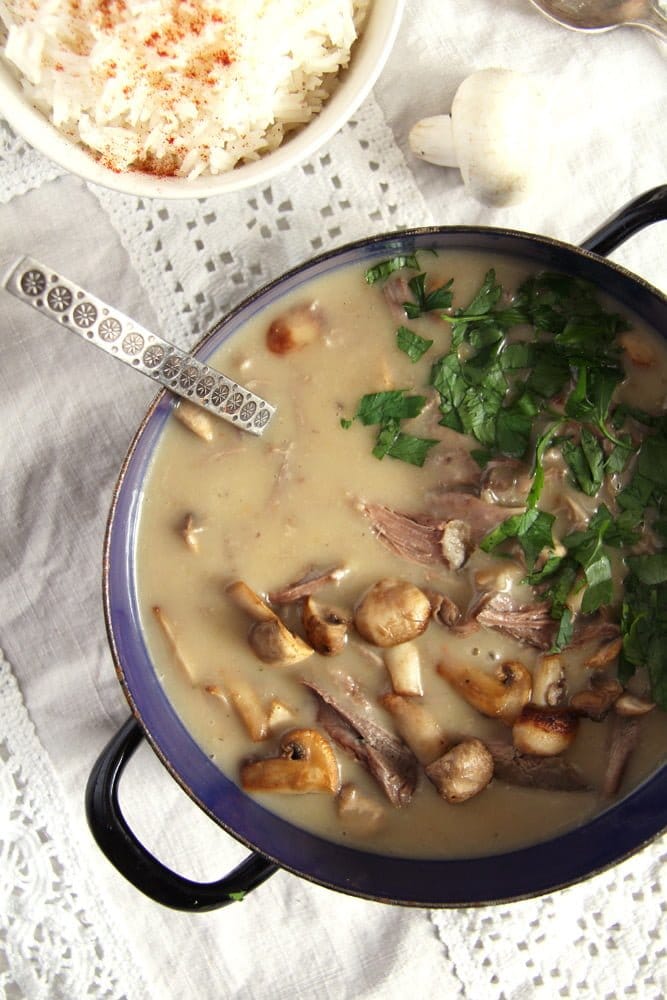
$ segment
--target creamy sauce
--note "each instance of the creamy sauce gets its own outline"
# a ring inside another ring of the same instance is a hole
[[[430,420],[428,434],[443,439],[420,468],[386,457],[380,462],[371,453],[377,429],[356,423],[344,430],[339,420],[353,415],[361,395],[394,387],[423,393],[423,370],[394,347],[394,322],[380,285],[366,286],[361,267],[352,267],[303,287],[258,316],[219,350],[212,363],[277,405],[277,414],[261,441],[214,421],[212,440],[205,442],[172,417],[153,461],[142,502],[137,561],[143,625],[156,670],[177,711],[209,757],[235,782],[244,759],[276,756],[280,735],[297,726],[318,727],[315,696],[299,682],[308,677],[338,695],[344,677],[351,674],[374,705],[374,719],[395,734],[395,720],[376,700],[392,687],[381,654],[351,632],[343,652],[333,658],[316,655],[288,668],[261,663],[247,644],[249,619],[229,598],[225,587],[239,578],[261,596],[288,585],[315,567],[345,566],[346,576],[318,592],[315,599],[350,612],[368,587],[387,576],[443,591],[464,609],[475,595],[474,573],[499,568],[499,559],[476,551],[462,571],[412,563],[388,551],[376,538],[357,501],[377,502],[408,513],[426,512],[424,497],[444,479],[440,451],[452,448],[455,435]],[[339,818],[336,795],[257,793],[265,807],[322,836],[378,852],[427,857],[455,857],[493,853],[544,839],[581,822],[608,805],[598,791],[560,792],[521,788],[494,779],[482,793],[462,804],[447,804],[422,772],[410,805],[394,809],[370,774],[349,754],[335,746],[343,783],[351,783],[382,810],[380,827],[370,834]],[[511,658],[533,669],[539,652],[484,627],[465,637],[433,621],[416,643],[420,653],[423,700],[447,734],[508,742],[508,728],[501,722],[480,716],[436,671],[442,658],[492,668]],[[505,288],[515,289],[526,274],[522,264],[477,255],[440,253],[433,261],[420,260],[438,284],[454,275],[454,307],[467,305],[491,265]],[[292,306],[317,300],[324,320],[324,334],[301,350],[277,356],[266,349],[266,333],[271,322]],[[291,712],[264,741],[253,742],[232,703],[205,689],[213,687],[228,695],[240,681],[251,686],[265,709],[276,699]],[[594,790],[602,783],[610,721],[583,720],[569,757]],[[629,762],[621,793],[648,775],[663,758],[667,744],[663,714],[656,710],[641,720],[641,743]],[[632,399],[641,386],[641,406],[659,411],[667,398],[667,360],[662,342],[643,331],[660,358],[660,366],[629,366],[623,396]],[[435,342],[430,355],[438,358],[448,347],[448,325],[430,315],[406,324]],[[582,664],[592,647],[564,653],[569,694],[585,687],[591,672]],[[152,611],[158,605],[177,642],[178,656]],[[280,611],[289,626],[300,632],[297,607]],[[187,545],[182,530],[187,516],[195,532]]]

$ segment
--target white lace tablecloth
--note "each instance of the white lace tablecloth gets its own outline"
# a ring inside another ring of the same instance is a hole
[[[575,887],[533,901],[454,911],[405,910],[341,896],[280,871],[241,903],[210,914],[190,915],[163,909],[131,888],[98,852],[85,823],[82,793],[96,754],[128,715],[107,647],[101,608],[101,546],[116,471],[154,388],[4,295],[0,307],[0,454],[2,466],[0,517],[0,892],[0,995],[13,1000],[291,998],[465,997],[471,1000],[664,998],[667,989],[666,840],[660,839],[614,869]],[[436,223],[506,225],[577,242],[632,196],[667,180],[667,53],[657,40],[635,28],[589,37],[558,29],[522,0],[409,0],[400,38],[375,91],[348,125],[317,156],[269,184],[223,198],[175,203],[142,201],[89,186],[61,172],[0,124],[0,272],[27,251],[181,344],[190,345],[229,307],[288,267],[320,251],[373,232]],[[467,195],[457,175],[412,159],[406,136],[415,119],[446,110],[458,83],[474,69],[495,65],[541,74],[551,96],[555,146],[551,174],[540,198],[511,209],[485,210]],[[193,878],[215,878],[234,865],[245,853],[187,799],[148,749],[139,750],[122,787],[123,808],[143,840],[167,863]],[[667,287],[667,225],[642,232],[613,257],[662,288]]]

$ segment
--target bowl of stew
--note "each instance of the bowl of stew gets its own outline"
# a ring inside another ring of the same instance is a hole
[[[163,392],[156,398],[127,455],[114,496],[105,546],[105,608],[110,645],[133,716],[97,763],[88,787],[88,817],[100,845],[131,882],[165,904],[195,910],[222,905],[258,884],[279,866],[330,888],[371,899],[418,906],[470,905],[531,896],[581,880],[628,855],[667,826],[666,623],[667,353],[664,294],[597,254],[666,210],[664,187],[635,203],[581,249],[532,234],[476,227],[429,228],[373,237],[315,258],[255,294],[215,327],[197,349],[200,357],[271,400],[277,412],[262,438],[254,438]],[[142,736],[199,806],[252,852],[238,871],[209,886],[196,886],[168,871],[138,843],[119,811],[116,789],[125,762]]]

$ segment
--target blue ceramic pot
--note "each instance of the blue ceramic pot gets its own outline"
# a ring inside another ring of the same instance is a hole
[[[579,881],[623,859],[667,827],[667,766],[660,769],[627,796],[590,821],[552,840],[497,856],[458,860],[416,860],[384,856],[339,845],[297,828],[263,808],[220,772],[185,729],[157,678],[141,630],[136,585],[136,540],[141,492],[155,450],[175,401],[164,391],[155,399],[128,452],[116,487],[108,525],[104,557],[104,596],[108,635],[119,679],[132,709],[132,717],[102,753],[87,785],[87,816],[98,843],[120,872],[142,891],[165,905],[188,910],[206,910],[227,904],[237,893],[251,890],[280,867],[332,889],[380,901],[430,907],[481,904],[536,895]],[[636,199],[578,248],[531,234],[478,227],[426,228],[370,238],[327,253],[295,269],[252,296],[213,329],[195,352],[203,361],[260,310],[304,282],[355,262],[370,265],[373,261],[421,249],[472,250],[524,260],[534,270],[549,269],[583,277],[636,313],[649,326],[663,333],[667,330],[667,298],[653,287],[600,256],[649,223],[667,217],[667,185]],[[250,849],[247,861],[215,883],[197,884],[171,872],[148,852],[129,829],[118,805],[118,783],[126,762],[143,736],[189,796],[220,826]]]

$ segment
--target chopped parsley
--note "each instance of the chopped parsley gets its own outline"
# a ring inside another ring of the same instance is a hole
[[[452,295],[451,288],[454,280],[451,279],[445,284],[430,291],[426,291],[426,273],[420,273],[407,282],[415,301],[406,301],[403,306],[408,317],[414,319],[429,311],[442,310],[449,308],[452,303]]]
[[[414,363],[418,362],[421,358],[430,348],[433,344],[433,340],[428,340],[406,327],[401,325],[396,332],[396,340],[398,348],[406,354],[410,359]]]
[[[579,278],[548,272],[529,277],[509,300],[491,268],[466,306],[453,308],[453,280],[432,288],[414,253],[380,262],[365,273],[371,285],[404,268],[416,272],[406,281],[413,299],[402,304],[408,320],[417,322],[434,311],[450,329],[450,348],[427,365],[423,385],[434,391],[441,425],[474,439],[471,457],[482,467],[497,457],[520,460],[533,471],[525,506],[489,532],[479,545],[483,551],[510,554],[518,550],[526,567],[525,580],[548,605],[557,628],[552,650],[566,649],[574,637],[573,597],[577,596],[584,617],[615,605],[614,576],[619,560],[626,570],[620,618],[623,646],[618,674],[626,681],[639,666],[647,668],[654,700],[667,709],[667,417],[615,402],[615,391],[624,378],[618,334],[629,328],[624,318],[602,306],[593,287]],[[428,397],[401,389],[364,395],[352,420],[340,421],[347,428],[355,421],[379,427],[372,453],[380,459],[388,455],[421,467],[438,441],[404,432],[402,420],[419,418]],[[549,449],[559,449],[572,486],[591,499],[623,478],[613,504],[600,503],[584,529],[570,532],[556,544],[554,537],[555,516],[539,507],[545,483],[545,455]],[[436,341],[402,324],[396,331],[396,345],[416,367]],[[632,555],[632,547],[648,536],[650,550]]]
[[[356,413],[352,419],[358,419],[363,425],[384,424],[406,418],[416,417],[421,413],[426,401],[426,396],[407,396],[405,389],[385,391],[364,395],[360,401]],[[343,420],[342,425],[347,428],[351,425],[352,420]]]
[[[426,397],[418,395],[406,395],[406,389],[385,391],[364,395],[360,401],[353,419],[341,419],[341,426],[347,430],[356,419],[366,426],[379,425],[380,427],[373,451],[374,456],[379,459],[389,456],[422,467],[431,447],[439,442],[435,439],[427,439],[404,433],[400,429],[400,420],[419,416],[425,404]]]
[[[418,270],[419,266],[416,254],[410,254],[406,255],[398,255],[390,259],[383,261],[376,265],[368,269],[365,273],[365,280],[370,285],[387,278],[396,271],[404,269],[409,269]]]

